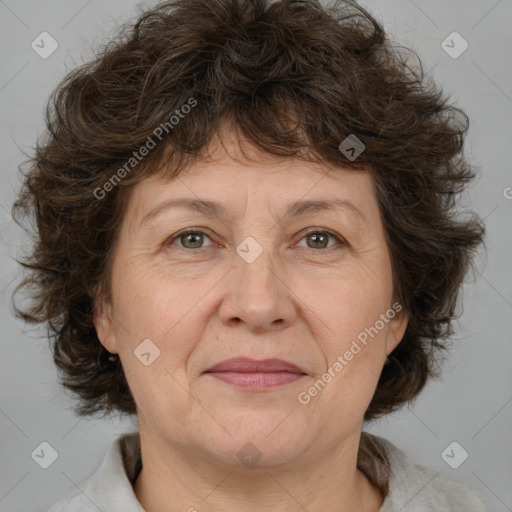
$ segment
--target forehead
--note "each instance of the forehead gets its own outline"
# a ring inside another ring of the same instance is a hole
[[[262,151],[251,144],[240,145],[233,137],[225,136],[222,141],[212,141],[207,155],[192,162],[179,175],[173,175],[163,166],[155,173],[133,187],[129,203],[130,216],[141,221],[161,205],[171,202],[173,207],[195,207],[197,211],[217,216],[241,215],[249,208],[270,209],[282,216],[291,216],[302,213],[344,207],[349,212],[370,216],[375,213],[376,203],[373,178],[370,173],[318,162],[311,162],[297,158],[276,156]]]

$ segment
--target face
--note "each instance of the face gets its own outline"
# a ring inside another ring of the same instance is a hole
[[[397,303],[393,304],[391,263],[371,177],[365,173],[311,164],[292,159],[279,159],[250,150],[254,161],[237,162],[218,148],[210,161],[199,161],[173,180],[153,176],[134,186],[115,249],[111,279],[113,300],[100,306],[94,320],[100,341],[110,352],[118,353],[137,406],[139,426],[150,435],[200,458],[236,464],[253,451],[262,464],[308,463],[359,433],[387,354],[400,342],[408,320]],[[208,373],[215,365],[234,358],[248,358],[257,361],[279,359],[296,367],[274,362],[277,366],[228,366]],[[176,200],[214,202],[219,209],[210,211],[170,202]],[[333,202],[330,208],[314,205],[292,208],[295,202]],[[237,150],[233,143],[229,155]]]

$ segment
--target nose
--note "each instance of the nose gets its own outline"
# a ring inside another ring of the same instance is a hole
[[[291,287],[290,281],[283,266],[277,261],[270,250],[264,250],[255,260],[250,262],[237,254],[234,258],[234,268],[229,274],[227,292],[221,305],[219,313],[222,321],[227,324],[246,324],[251,331],[258,332],[270,330],[279,330],[294,323],[297,313],[297,307]]]

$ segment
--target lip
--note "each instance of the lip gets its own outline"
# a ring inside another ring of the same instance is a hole
[[[296,365],[290,362],[275,358],[262,360],[256,360],[248,358],[233,358],[216,364],[205,372],[215,378],[225,382],[245,389],[258,390],[263,390],[293,382],[307,375],[303,370]]]
[[[256,360],[244,357],[234,358],[223,361],[215,365],[207,370],[208,373],[215,372],[227,372],[250,373],[266,373],[281,372],[306,373],[301,368],[290,362],[276,358],[261,360]]]

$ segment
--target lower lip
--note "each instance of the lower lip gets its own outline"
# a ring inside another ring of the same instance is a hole
[[[305,374],[289,372],[264,372],[256,373],[230,372],[211,372],[209,374],[218,379],[245,389],[262,390],[294,382],[304,376]]]

